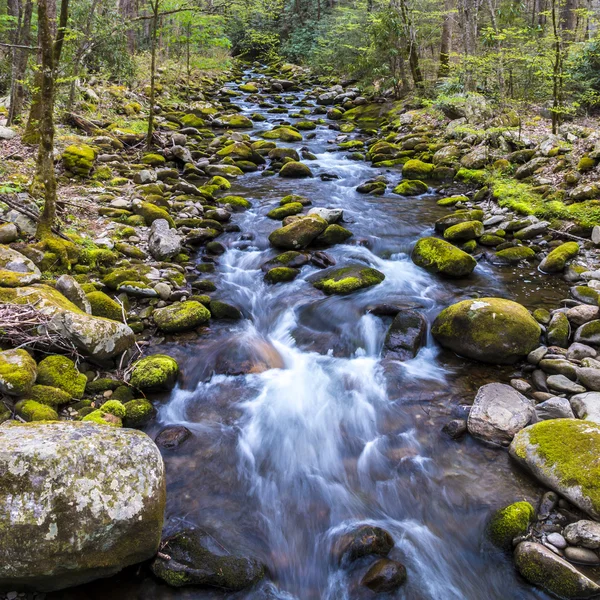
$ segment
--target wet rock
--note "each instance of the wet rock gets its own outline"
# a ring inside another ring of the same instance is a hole
[[[169,390],[173,388],[177,380],[179,369],[177,361],[168,355],[160,354],[155,354],[143,358],[137,361],[133,365],[129,382],[131,386],[141,390],[152,391],[165,390]]]
[[[555,491],[595,519],[600,518],[600,495],[597,484],[598,473],[597,458],[600,453],[600,426],[592,422],[574,419],[558,419],[539,422],[524,429],[517,433],[510,446],[510,455],[522,466],[529,471],[544,485]]]
[[[13,288],[38,282],[41,280],[41,272],[31,260],[22,254],[9,247],[0,245],[0,287],[8,287]]]
[[[340,268],[334,268],[312,276],[308,279],[314,287],[328,294],[347,294],[379,284],[385,279],[385,275],[376,269],[367,267],[361,264],[355,264]]]
[[[317,251],[312,254],[310,258],[310,263],[318,268],[323,269],[332,266],[336,265],[336,260],[332,256],[325,252],[321,251]]]
[[[587,367],[577,368],[577,377],[579,382],[583,385],[589,390],[598,392],[600,389],[600,369]]]
[[[582,546],[591,549],[600,549],[600,523],[588,520],[580,520],[567,526],[563,532],[566,540],[569,544]]]
[[[600,393],[596,392],[585,392],[587,393],[578,394],[571,397],[570,402],[572,408],[577,418],[600,423]]]
[[[155,575],[173,587],[180,587],[190,585],[198,585],[234,591],[242,590],[250,587],[264,577],[265,567],[256,559],[236,553],[227,549],[211,535],[199,529],[191,528],[179,532],[163,541],[161,545],[161,554],[152,562],[151,569]]]
[[[467,421],[463,419],[454,419],[446,423],[443,427],[441,431],[453,439],[458,439],[464,435],[467,431]]]
[[[157,219],[152,223],[148,239],[148,248],[152,256],[157,260],[162,261],[169,260],[181,252],[182,246],[181,238],[175,229],[170,228],[169,223],[164,219]]]
[[[573,411],[569,402],[566,398],[554,397],[540,403],[535,406],[535,416],[534,421],[539,421],[543,420],[569,418],[574,418]]]
[[[292,161],[287,163],[283,166],[279,172],[279,177],[290,178],[300,178],[313,177],[313,173],[309,167],[303,163],[296,161]]]
[[[568,562],[561,558],[539,543],[531,542],[521,542],[516,548],[514,554],[514,560],[518,571],[526,580],[546,591],[564,599],[589,598],[600,594],[600,587],[580,572]]]
[[[564,537],[559,533],[554,532],[547,535],[546,540],[552,545],[556,548],[562,550],[568,545]]]
[[[558,346],[564,348],[568,347],[571,330],[570,329],[570,325],[567,316],[561,312],[557,312],[552,317],[547,330],[547,340],[549,345]]]
[[[482,386],[476,395],[467,423],[469,432],[475,437],[491,444],[508,445],[516,433],[526,426],[534,416],[534,402],[507,385],[498,383],[493,383]]]
[[[549,389],[559,392],[562,392],[574,394],[579,394],[586,391],[585,387],[575,383],[565,376],[563,375],[551,375],[546,379],[546,383]]]
[[[31,590],[51,591],[79,584],[116,573],[126,566],[149,559],[156,553],[160,541],[165,503],[165,479],[162,458],[152,440],[142,432],[80,422],[68,422],[24,425],[12,422],[0,426],[0,584],[4,590],[25,587]]]
[[[412,359],[416,356],[420,348],[424,344],[427,328],[427,324],[425,319],[420,313],[410,310],[401,310],[395,317],[387,333],[384,344],[384,357],[388,359],[403,361]]]
[[[399,588],[407,579],[407,572],[405,566],[396,561],[383,558],[375,562],[363,577],[361,581],[362,585],[377,593],[383,593],[392,592]]]
[[[574,341],[577,342],[594,346],[600,345],[600,320],[592,320],[580,326],[576,331],[574,337]],[[590,308],[596,308],[595,306]]]
[[[190,430],[184,426],[167,426],[158,433],[155,439],[155,442],[159,448],[170,450],[177,448],[187,440],[192,434]]]
[[[311,208],[308,213],[308,215],[316,215],[324,219],[330,224],[336,223],[342,219],[343,219],[343,209],[315,208]]]
[[[475,268],[477,264],[476,260],[470,255],[450,243],[440,239],[431,237],[419,239],[411,254],[412,261],[419,266],[433,272],[452,277],[464,277],[469,275]]]
[[[475,300],[466,300],[448,307],[437,316],[432,327],[432,334],[442,346],[463,356],[488,363],[509,364],[527,355],[539,345],[540,327],[527,310],[521,305],[511,301],[497,298],[482,298]]]
[[[555,492],[549,491],[544,493],[540,501],[538,508],[538,513],[537,517],[538,521],[542,521],[549,518],[557,506],[559,500],[558,496]]]
[[[363,525],[354,530],[342,535],[335,543],[332,550],[334,556],[338,562],[350,562],[366,556],[372,555],[385,557],[395,545],[392,536],[385,530],[379,527],[368,525]]]
[[[278,248],[296,250],[304,248],[324,232],[328,225],[327,221],[318,216],[307,216],[272,232],[269,237],[270,244]]]
[[[176,333],[190,330],[207,323],[210,318],[210,312],[205,306],[198,302],[194,301],[185,301],[162,308],[156,310],[152,313],[152,317],[155,323],[160,330],[166,333]]]
[[[569,242],[562,244],[550,252],[540,264],[539,269],[544,272],[549,273],[558,273],[564,270],[567,261],[575,257],[579,252],[579,245],[575,242]]]
[[[600,564],[600,559],[596,553],[589,549],[577,547],[567,547],[564,551],[565,558],[571,562],[587,565],[596,565]]]
[[[487,527],[487,534],[491,542],[498,547],[507,550],[511,548],[513,540],[518,537],[523,536],[527,533],[535,513],[533,506],[529,502],[521,501],[507,506],[494,512]]]

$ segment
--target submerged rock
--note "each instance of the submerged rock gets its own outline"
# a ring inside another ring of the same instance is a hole
[[[392,592],[401,586],[407,580],[407,572],[405,567],[400,563],[391,559],[382,558],[373,564],[361,580],[361,584],[373,591],[373,592],[380,593]]]
[[[265,567],[256,559],[231,552],[212,536],[199,529],[191,528],[179,532],[163,541],[161,548],[161,555],[154,560],[151,567],[154,574],[171,586],[178,587],[189,585],[199,585],[234,591],[241,590],[250,587],[264,577]]]
[[[149,559],[156,553],[160,541],[165,503],[164,467],[159,451],[151,439],[142,432],[80,422],[21,424],[12,422],[0,426],[0,585],[1,589],[57,590],[114,574],[126,566]]]
[[[518,571],[526,580],[548,592],[564,599],[579,599],[595,597],[600,593],[600,587],[569,563],[541,544],[533,542],[521,542],[516,548],[514,554],[514,560]]]
[[[464,300],[445,309],[436,317],[432,329],[432,333],[436,340],[444,347],[466,357],[483,362],[499,364],[510,364],[527,355],[538,346],[541,330],[538,324],[524,307],[513,301],[497,298],[483,298],[472,300]]]
[[[392,536],[385,530],[379,527],[368,525],[363,525],[343,535],[337,540],[332,549],[334,557],[340,562],[353,561],[363,557],[372,555],[385,557],[395,545]]]
[[[395,317],[387,333],[384,344],[384,357],[390,359],[402,361],[409,360],[415,357],[425,341],[427,326],[426,320],[420,313],[410,310],[401,310]]]
[[[600,479],[600,467],[597,462],[600,451],[600,425],[592,422],[575,419],[558,419],[539,422],[524,429],[516,434],[510,446],[510,455],[522,466],[532,473],[540,482],[561,495],[595,519],[600,518],[600,493],[598,483]]]

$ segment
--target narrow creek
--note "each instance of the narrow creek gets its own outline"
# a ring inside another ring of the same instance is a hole
[[[510,463],[506,451],[488,448],[468,437],[454,442],[440,431],[446,421],[464,415],[479,386],[490,381],[506,381],[519,371],[476,364],[440,350],[430,338],[415,359],[403,363],[381,360],[381,349],[391,318],[373,316],[368,308],[385,303],[418,309],[431,321],[442,308],[461,299],[483,295],[511,298],[530,308],[553,307],[566,295],[564,284],[529,267],[493,267],[482,261],[468,280],[443,280],[413,265],[408,254],[417,238],[432,234],[434,221],[449,211],[435,204],[440,195],[406,198],[388,193],[380,198],[356,193],[356,186],[380,174],[397,183],[401,176],[392,169],[373,169],[368,163],[351,161],[332,142],[340,133],[320,124],[311,138],[288,146],[307,149],[318,157],[308,163],[316,177],[301,180],[248,174],[233,182],[231,192],[252,201],[252,209],[233,216],[242,233],[228,233],[218,239],[228,248],[209,277],[217,284],[218,297],[243,309],[243,321],[214,325],[206,336],[153,348],[176,356],[186,379],[160,405],[157,421],[147,432],[153,437],[164,425],[186,425],[194,435],[175,451],[164,451],[168,482],[167,532],[183,523],[203,526],[234,547],[248,551],[268,565],[269,581],[253,592],[225,593],[192,588],[175,590],[130,570],[117,577],[67,594],[67,598],[98,597],[159,599],[258,598],[313,600],[369,599],[374,594],[359,587],[356,571],[341,570],[330,556],[335,537],[359,523],[377,524],[390,532],[396,544],[390,555],[407,566],[408,583],[390,597],[412,600],[548,598],[543,593],[520,581],[510,560],[485,544],[484,525],[492,509],[520,499],[538,500],[538,487]],[[308,264],[292,283],[268,285],[260,266],[278,253],[266,238],[280,224],[265,217],[283,196],[294,193],[310,198],[314,207],[343,208],[345,225],[354,235],[349,244],[335,245],[329,252],[339,266],[358,261],[385,273],[384,283],[348,296],[324,296],[306,280],[319,269]],[[283,120],[293,123],[298,120],[261,108],[246,97],[232,99],[246,114],[261,113],[267,118],[248,133],[253,137]],[[303,93],[286,94],[285,108],[294,113]],[[223,375],[241,362],[251,374]],[[320,174],[336,174],[340,179],[322,181]],[[350,138],[367,139],[358,130]]]

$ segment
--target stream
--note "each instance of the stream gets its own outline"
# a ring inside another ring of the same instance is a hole
[[[171,589],[140,569],[129,569],[115,577],[60,594],[60,598],[167,599],[361,600],[376,596],[358,583],[368,563],[358,561],[352,570],[342,570],[331,557],[331,548],[338,536],[359,524],[375,524],[391,532],[396,545],[388,557],[401,561],[408,570],[408,582],[390,597],[409,600],[506,600],[550,597],[519,580],[509,557],[491,548],[484,539],[485,523],[494,509],[524,498],[536,503],[541,493],[533,481],[511,464],[506,451],[486,447],[468,436],[455,442],[440,431],[451,418],[464,417],[480,385],[520,375],[518,369],[477,364],[439,349],[430,337],[415,359],[402,363],[382,359],[382,345],[392,317],[375,317],[368,309],[383,303],[420,310],[430,323],[441,309],[464,298],[498,296],[516,300],[530,309],[554,307],[566,295],[564,283],[540,274],[534,266],[494,267],[482,260],[471,277],[457,281],[438,278],[412,264],[409,253],[417,238],[433,234],[433,221],[449,212],[436,204],[436,193],[408,199],[388,192],[380,197],[358,194],[354,189],[365,180],[384,174],[394,185],[401,177],[395,169],[373,169],[368,163],[352,161],[332,142],[339,134],[325,124],[298,143],[278,145],[309,149],[318,159],[307,162],[316,177],[301,180],[261,176],[260,170],[235,180],[229,193],[246,197],[253,207],[232,217],[243,233],[227,233],[218,238],[227,249],[210,276],[219,289],[214,296],[241,308],[244,320],[211,324],[208,334],[155,345],[151,349],[174,355],[184,376],[178,387],[159,402],[157,420],[146,431],[153,437],[166,425],[184,425],[194,433],[179,449],[163,452],[168,477],[167,533],[186,525],[197,525],[217,533],[225,545],[252,554],[269,567],[266,582],[249,592],[227,593],[194,588]],[[314,207],[343,208],[345,225],[355,236],[327,251],[340,266],[356,262],[377,268],[386,276],[384,283],[348,296],[325,296],[306,280],[319,269],[307,264],[294,282],[275,285],[264,283],[261,265],[278,254],[266,238],[280,223],[265,217],[283,196],[294,193],[310,198]],[[257,112],[268,118],[249,132],[252,138],[284,120],[293,124],[297,119],[269,112],[244,96],[231,99],[248,116]],[[284,93],[288,110],[295,113],[304,93]],[[251,365],[250,374],[228,375],[232,364]],[[321,181],[323,173],[338,175],[338,180]],[[348,139],[368,139],[358,129]],[[261,76],[247,71],[245,80]]]

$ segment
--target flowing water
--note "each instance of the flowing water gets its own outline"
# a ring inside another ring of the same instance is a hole
[[[351,161],[331,143],[339,133],[319,125],[313,138],[288,146],[308,148],[318,159],[309,163],[315,178],[292,180],[251,173],[234,182],[231,192],[249,198],[254,208],[233,217],[243,233],[229,233],[218,238],[227,248],[211,278],[218,284],[218,297],[243,308],[243,321],[212,324],[209,334],[154,348],[175,355],[185,376],[183,383],[160,403],[157,422],[147,431],[152,436],[167,424],[183,424],[194,434],[176,451],[164,452],[168,478],[167,532],[193,523],[214,532],[228,547],[252,553],[268,566],[269,582],[254,591],[234,594],[190,588],[173,591],[138,569],[80,589],[64,597],[171,599],[245,598],[252,599],[344,600],[375,597],[357,584],[368,562],[345,572],[329,557],[332,544],[340,534],[364,522],[387,528],[396,541],[390,557],[401,561],[408,569],[408,583],[390,597],[409,600],[468,599],[506,600],[547,597],[519,580],[509,558],[491,549],[484,540],[484,525],[492,509],[523,498],[537,501],[540,490],[510,463],[504,450],[487,448],[469,438],[454,442],[440,432],[444,423],[465,413],[480,384],[507,380],[519,371],[475,364],[439,350],[430,338],[415,359],[401,364],[381,359],[383,341],[391,320],[370,315],[369,307],[386,302],[419,309],[431,321],[442,308],[465,297],[494,295],[515,299],[530,308],[555,306],[565,290],[530,267],[493,267],[482,261],[471,278],[461,281],[442,280],[413,265],[408,253],[418,237],[431,234],[434,221],[449,211],[436,205],[434,194],[417,198],[362,196],[354,190],[359,183],[382,173],[394,184],[401,178],[395,170],[375,170],[365,163]],[[260,266],[278,253],[268,245],[267,235],[279,225],[264,215],[290,192],[309,197],[314,206],[343,208],[346,225],[354,234],[350,244],[334,246],[330,252],[340,266],[353,261],[375,267],[387,276],[382,285],[345,297],[325,297],[306,281],[318,269],[307,265],[295,282],[273,286],[265,283]],[[269,120],[258,124],[252,136],[282,119],[253,103],[235,99],[245,114],[260,112]],[[227,364],[251,364],[253,373],[235,376],[219,374]],[[285,95],[291,113],[303,94]],[[321,181],[321,173],[337,174],[337,181]]]

